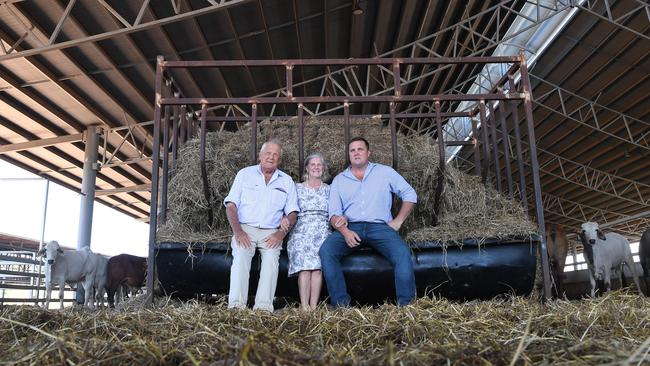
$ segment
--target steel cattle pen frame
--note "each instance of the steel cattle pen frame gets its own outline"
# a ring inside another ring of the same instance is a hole
[[[309,112],[313,115],[344,117],[344,150],[350,138],[350,117],[376,117],[388,120],[391,133],[393,167],[397,169],[397,157],[398,119],[427,119],[431,122],[428,128],[415,130],[401,121],[399,125],[414,133],[428,133],[436,137],[439,148],[440,169],[445,170],[445,148],[449,146],[473,146],[474,173],[482,178],[483,184],[490,184],[493,178],[497,189],[511,197],[517,196],[528,213],[524,161],[521,147],[522,139],[519,125],[518,104],[522,101],[527,131],[530,162],[526,163],[531,169],[535,211],[539,232],[544,299],[551,297],[551,287],[544,231],[545,223],[533,120],[531,86],[524,56],[486,57],[386,58],[352,59],[221,60],[217,61],[166,61],[159,55],[156,68],[153,143],[154,148],[152,153],[150,225],[147,267],[147,304],[152,302],[155,273],[155,255],[158,218],[162,223],[166,221],[167,193],[170,167],[174,165],[178,155],[179,145],[198,135],[200,139],[200,162],[204,193],[209,202],[209,190],[205,158],[206,132],[209,123],[220,123],[221,130],[229,122],[251,122],[250,162],[255,165],[257,152],[257,120],[283,120],[297,117],[299,165],[304,161],[304,117],[308,105],[325,103],[337,106],[320,113]],[[183,97],[181,88],[175,84],[172,75],[173,69],[183,69],[230,68],[234,67],[267,67],[284,69],[286,82],[282,93],[271,96],[245,97]],[[321,67],[325,68],[354,67],[367,69],[370,78],[370,67],[392,71],[392,94],[372,95],[340,95],[296,96],[294,92],[293,69],[301,67]],[[487,93],[475,94],[456,92],[449,94],[405,95],[401,75],[418,66],[444,70],[445,66],[454,64],[499,65],[505,71]],[[467,139],[445,140],[443,126],[453,117],[471,118],[471,136]],[[351,114],[350,107],[354,104],[388,104],[389,114]],[[410,103],[431,103],[428,113],[397,112],[397,106]],[[507,192],[502,186],[499,152],[501,148],[505,157]],[[470,107],[460,111],[441,112],[442,102],[457,107],[462,102],[470,103]],[[277,105],[295,107],[295,115],[274,115]],[[237,110],[243,115],[207,116],[218,109]],[[519,185],[515,187],[510,158],[516,160]],[[514,137],[510,136],[506,118],[509,108]],[[267,116],[259,115],[258,108],[273,105]],[[440,189],[436,194],[435,212],[439,207]],[[330,114],[341,109],[344,114]],[[515,151],[510,150],[514,139]],[[251,110],[247,116],[245,110]]]

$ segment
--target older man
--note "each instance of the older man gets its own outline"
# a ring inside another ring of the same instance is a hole
[[[322,267],[332,305],[336,307],[350,305],[350,300],[340,262],[342,258],[355,250],[361,245],[366,245],[376,249],[393,264],[397,299],[398,305],[406,305],[415,298],[416,292],[413,265],[409,248],[397,232],[412,210],[417,200],[416,193],[403,177],[390,167],[368,161],[371,154],[368,141],[359,136],[351,140],[348,146],[350,165],[346,170],[336,176],[331,185],[329,204],[330,223],[336,230],[325,241],[320,249]],[[391,193],[395,193],[403,202],[397,216],[392,218],[391,213],[392,197]]]
[[[284,237],[288,233],[289,229],[279,229],[282,218],[286,215],[289,222],[289,228],[295,224],[297,214],[299,210],[295,185],[291,177],[278,169],[282,155],[282,149],[278,140],[272,139],[262,145],[259,156],[260,164],[242,169],[237,174],[230,191],[224,201],[227,217],[234,234],[231,243],[233,259],[231,270],[230,286],[228,308],[245,308],[247,303],[251,262],[257,247],[261,254],[262,262],[254,309],[273,311],[273,300],[277,283],[280,253]]]

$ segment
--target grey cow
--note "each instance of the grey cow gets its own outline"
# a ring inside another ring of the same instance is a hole
[[[593,222],[586,222],[581,225],[582,232],[580,234],[584,236],[586,244],[591,247],[593,254],[593,263],[589,264],[589,268],[591,289],[591,297],[595,297],[596,280],[603,278],[607,292],[609,292],[611,287],[611,268],[622,268],[624,263],[630,272],[639,292],[641,292],[628,240],[619,234],[615,233],[610,233],[604,234],[600,229],[598,224]]]
[[[45,255],[46,265],[45,264],[46,286],[46,299],[45,308],[48,309],[51,297],[52,284],[57,283],[59,287],[59,292],[60,308],[63,309],[63,301],[64,287],[65,283],[82,283],[85,293],[85,300],[84,304],[94,309],[94,304],[92,300],[93,288],[96,270],[98,263],[98,256],[90,251],[90,249],[74,250],[62,250],[57,241],[50,241],[38,254]]]

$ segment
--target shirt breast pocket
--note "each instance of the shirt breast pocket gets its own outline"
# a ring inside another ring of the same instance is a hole
[[[257,200],[257,196],[258,192],[257,187],[253,186],[243,186],[242,188],[241,199],[242,204],[254,204]]]
[[[282,190],[276,188],[271,191],[271,199],[272,207],[277,210],[282,210],[285,206],[288,194]]]

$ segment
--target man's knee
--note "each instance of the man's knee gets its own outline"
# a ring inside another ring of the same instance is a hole
[[[327,265],[331,260],[335,259],[335,257],[330,249],[324,243],[319,250],[319,256],[323,265],[327,266]]]
[[[321,258],[330,257],[334,254],[334,247],[336,244],[336,234],[338,233],[331,233],[326,239],[321,246],[319,250],[319,254]]]
[[[233,239],[231,242],[231,247],[232,255],[235,256],[253,257],[255,253],[255,244],[251,242],[251,247],[247,248],[241,246]]]

